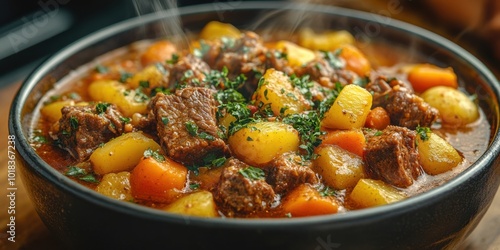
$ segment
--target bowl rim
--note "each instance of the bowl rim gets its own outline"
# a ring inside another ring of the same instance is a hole
[[[16,136],[16,149],[30,168],[61,190],[87,202],[118,212],[145,219],[201,226],[239,228],[267,228],[285,230],[290,230],[296,226],[303,226],[312,224],[333,223],[343,225],[357,221],[367,223],[382,220],[387,217],[414,211],[432,201],[432,197],[440,196],[453,190],[466,180],[476,175],[493,162],[500,150],[500,139],[498,135],[498,127],[494,131],[494,136],[487,150],[470,166],[457,176],[438,187],[396,203],[367,209],[356,210],[338,214],[314,216],[299,218],[267,218],[251,219],[233,218],[229,219],[219,218],[205,218],[167,213],[163,211],[139,205],[111,199],[88,188],[63,175],[42,160],[31,147],[23,131],[21,117],[23,106],[35,85],[48,73],[61,62],[89,45],[125,31],[156,20],[174,15],[173,11],[167,11],[131,18],[104,28],[80,39],[55,53],[39,65],[26,79],[18,91],[12,104],[9,116],[9,133]],[[267,2],[240,2],[238,6],[206,4],[178,8],[178,13],[182,16],[218,11],[247,10],[261,10],[265,11],[280,10],[301,10],[318,12],[324,14],[356,19],[361,21],[380,23],[376,18],[382,18],[376,14],[341,7],[306,4],[296,4],[271,1]],[[498,101],[500,94],[500,84],[491,71],[480,61],[467,51],[454,43],[432,32],[402,21],[392,19],[382,26],[401,32],[405,32],[431,43],[445,48],[455,56],[465,60],[478,75],[486,82]],[[497,101],[495,112],[498,126],[499,114]]]

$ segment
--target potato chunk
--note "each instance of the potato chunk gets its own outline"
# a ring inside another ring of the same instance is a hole
[[[436,134],[432,133],[427,133],[429,139],[423,140],[419,135],[417,138],[417,149],[420,155],[419,159],[423,169],[428,174],[434,175],[446,172],[457,166],[462,160],[462,158],[456,150],[447,141]]]
[[[291,42],[283,40],[276,43],[275,47],[285,53],[289,62],[291,66],[299,67],[315,59],[315,54],[313,51],[303,47]]]
[[[218,217],[215,203],[213,197],[212,193],[208,191],[201,191],[189,194],[179,199],[167,206],[164,210],[168,212],[179,214],[194,216],[207,217]]]
[[[299,149],[300,140],[298,132],[290,125],[278,122],[258,122],[249,124],[229,137],[228,141],[231,151],[241,160],[250,165],[257,166],[261,166],[267,164],[276,156],[289,151],[295,151]]]
[[[97,148],[91,155],[90,160],[93,165],[94,172],[101,175],[114,172],[128,171],[135,167],[143,156],[145,150],[150,149],[155,151],[160,149],[160,145],[150,138],[146,136],[141,132],[131,132],[117,137],[108,142],[101,147]]]
[[[126,81],[128,85],[133,88],[137,88],[142,85],[144,84],[148,85],[149,88],[153,88],[158,87],[161,85],[164,80],[164,75],[156,65],[150,65],[145,68],[141,71],[135,74],[130,78]]]
[[[276,117],[281,114],[285,115],[299,113],[310,108],[310,106],[298,89],[294,88],[289,77],[282,72],[271,68],[267,70],[261,79],[258,87],[253,97],[257,106],[261,107],[261,109],[270,107]]]
[[[109,173],[104,175],[101,180],[99,184],[96,188],[96,191],[106,196],[119,200],[129,201],[133,201],[133,198],[131,194],[130,181],[130,173],[125,171],[124,172],[114,173]]]
[[[359,180],[364,177],[364,164],[362,158],[343,149],[335,145],[327,145],[322,147],[317,151],[318,157],[313,163],[313,169],[322,176],[323,181],[329,186],[335,189],[345,189],[354,187]]]
[[[204,27],[201,31],[199,37],[204,40],[214,40],[222,38],[222,37],[237,38],[241,36],[241,32],[237,28],[230,24],[216,21],[212,21],[207,24]]]
[[[64,101],[58,101],[45,105],[40,111],[43,116],[44,117],[48,120],[52,122],[58,121],[62,116],[61,109],[66,106],[74,106],[75,102],[72,100],[66,100]]]
[[[455,88],[444,86],[438,86],[427,89],[421,96],[427,103],[439,111],[443,124],[451,126],[462,126],[473,122],[478,119],[479,113],[477,105],[466,95]]]
[[[395,188],[390,185],[383,182],[379,180],[365,179],[360,179],[349,196],[351,200],[355,202],[359,206],[363,208],[371,207],[376,206],[383,205],[395,202],[402,200],[407,197]]]
[[[335,129],[348,129],[361,128],[365,124],[366,118],[372,106],[372,95],[365,89],[356,85],[351,84],[344,87],[336,99],[334,103],[326,113],[322,121],[322,125],[328,128]]]
[[[88,92],[93,101],[98,101],[112,103],[116,105],[119,109],[125,116],[130,117],[136,113],[147,113],[147,101],[141,101],[140,94],[135,90],[127,90],[124,85],[116,81],[110,80],[99,80],[91,83],[89,87]]]
[[[342,30],[340,31],[332,31],[320,33],[315,33],[312,29],[306,28],[299,31],[299,45],[310,49],[315,50],[332,51],[336,49],[340,46],[346,44],[354,44],[355,38],[347,31]]]

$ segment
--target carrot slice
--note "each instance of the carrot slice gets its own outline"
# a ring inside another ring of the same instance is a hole
[[[456,74],[453,72],[452,68],[441,68],[434,65],[428,64],[419,64],[414,66],[409,70],[408,75],[408,80],[412,85],[415,91],[420,93],[432,87],[437,86],[446,86],[456,88],[458,86]]]
[[[363,157],[364,148],[366,144],[366,140],[363,133],[360,129],[354,129],[350,130],[336,130],[328,131],[326,135],[322,138],[322,144],[331,145],[336,145],[350,152],[359,156]]]
[[[155,202],[170,202],[178,196],[182,191],[186,184],[188,171],[186,167],[172,160],[167,158],[163,161],[159,161],[151,157],[141,158],[141,160],[133,170],[130,177],[130,182],[132,195],[135,199],[152,201]]]
[[[323,196],[314,188],[307,184],[302,184],[291,191],[284,199],[282,203],[283,209],[285,213],[290,215],[293,217],[301,217],[308,216],[330,214],[338,212],[338,204],[333,197],[329,196]]]

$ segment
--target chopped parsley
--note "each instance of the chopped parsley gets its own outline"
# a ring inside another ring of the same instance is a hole
[[[91,183],[97,183],[99,182],[93,174],[89,173],[84,169],[76,166],[68,166],[68,167],[65,173],[66,176],[74,177],[80,180]]]
[[[341,69],[345,67],[345,61],[340,58],[340,55],[342,51],[342,49],[338,49],[333,52],[327,51],[322,51],[324,58],[328,61],[329,65],[335,69]]]
[[[431,132],[430,128],[428,127],[420,127],[420,125],[418,125],[416,129],[417,135],[421,137],[419,138],[423,141],[425,141],[429,139],[429,135]]]
[[[140,81],[139,82],[139,86],[143,88],[149,88],[150,84],[149,81],[142,80]]]
[[[319,190],[321,196],[323,197],[330,196],[334,196],[336,193],[337,192],[333,189],[327,186],[323,188],[324,189]]]
[[[78,128],[79,124],[79,122],[77,118],[73,116],[71,116],[69,120],[70,126],[73,130],[76,130]]]
[[[307,153],[302,157],[306,160],[314,159],[316,156],[314,153],[314,148],[318,146],[321,142],[320,136],[325,133],[320,130],[321,122],[318,113],[314,112],[309,112],[305,113],[293,114],[282,119],[284,123],[292,125],[299,133],[301,140],[301,145],[298,146]]]
[[[185,127],[188,132],[191,136],[197,136],[198,134],[198,126],[194,123],[190,121],[185,123]]]
[[[164,125],[168,125],[169,121],[169,118],[167,117],[161,117],[161,120]]]
[[[99,64],[99,66],[98,64],[95,68],[95,71],[101,74],[105,74],[109,72],[109,68],[105,66]]]
[[[158,151],[160,150],[153,151],[152,149],[148,149],[144,151],[143,156],[147,158],[150,157],[151,157],[157,161],[158,162],[163,162],[165,161],[165,157]]]
[[[127,124],[131,122],[131,118],[125,117],[121,117],[119,118],[120,120],[121,121],[125,124]]]
[[[244,168],[239,170],[239,173],[243,175],[246,178],[252,180],[261,180],[265,179],[265,173],[262,169],[250,166],[246,168]]]
[[[174,53],[174,55],[173,53],[171,59],[166,61],[167,64],[172,64],[172,65],[177,63],[179,59],[179,55]]]
[[[311,90],[314,86],[314,82],[309,79],[309,75],[305,75],[301,77],[297,77],[295,74],[289,77],[291,81],[293,86],[298,89],[301,94],[308,100],[311,101],[313,97]]]
[[[121,72],[120,75],[119,81],[122,83],[124,83],[130,78],[134,75],[133,74],[128,72]]]
[[[105,113],[107,109],[110,105],[109,103],[98,103],[95,108],[96,108],[96,112],[99,114],[101,114]]]
[[[198,183],[191,183],[190,182],[189,187],[191,190],[196,190],[200,188],[200,184]]]
[[[194,49],[193,54],[195,56],[199,58],[201,58],[210,50],[211,46],[204,41],[202,39],[200,42],[200,48],[198,48]]]

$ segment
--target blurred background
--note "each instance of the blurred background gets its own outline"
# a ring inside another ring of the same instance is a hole
[[[114,23],[137,15],[134,4],[134,0],[2,0],[2,6],[0,10],[0,87],[23,79],[44,58],[74,41],[92,32]],[[497,43],[500,52],[500,43],[495,40],[500,38],[500,0],[423,0],[417,1],[413,0],[290,0],[288,1],[321,3],[363,10],[387,17],[403,20],[420,26],[438,33],[461,45],[475,54],[479,54],[493,62],[496,57],[492,44]],[[211,4],[235,4],[245,0],[177,0],[178,6],[183,6],[202,3]]]

